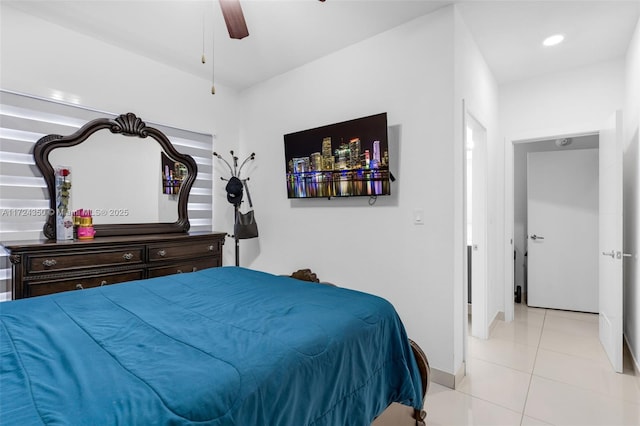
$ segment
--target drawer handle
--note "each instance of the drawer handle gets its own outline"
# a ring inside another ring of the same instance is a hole
[[[158,251],[157,254],[162,257],[164,257],[166,255],[166,251],[163,249],[162,249]]]
[[[209,245],[208,248],[209,251],[213,251],[214,250],[214,246],[213,245]]]
[[[179,274],[183,273],[184,272],[180,269],[178,269],[177,272]]]
[[[129,260],[133,259],[134,255],[131,253],[125,253],[123,256],[124,259],[128,261]]]
[[[103,280],[100,285],[101,287],[106,285],[108,284],[106,280]]]
[[[55,259],[45,259],[42,263],[45,267],[49,267],[54,266],[58,263],[57,262]]]
[[[77,289],[75,290],[82,290],[85,288],[81,285],[83,284],[77,284],[75,288]]]

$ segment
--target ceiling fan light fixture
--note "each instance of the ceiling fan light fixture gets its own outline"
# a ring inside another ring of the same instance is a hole
[[[565,38],[563,34],[555,34],[545,38],[542,44],[547,47],[549,47],[557,45],[563,42]]]

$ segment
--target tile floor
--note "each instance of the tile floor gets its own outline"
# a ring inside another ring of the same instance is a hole
[[[454,390],[432,383],[426,399],[427,426],[480,425],[530,426],[537,425],[600,425],[605,426],[640,425],[640,377],[635,377],[629,355],[625,360],[625,370],[623,374],[614,373],[598,340],[598,315],[532,308],[517,303],[514,322],[497,321],[487,341],[469,336],[468,349],[467,376],[463,379],[458,389]]]

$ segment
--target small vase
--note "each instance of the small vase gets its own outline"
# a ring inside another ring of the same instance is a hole
[[[69,240],[73,240],[73,222],[71,204],[71,168],[66,166],[57,166],[55,172],[56,194],[56,238],[58,241]]]

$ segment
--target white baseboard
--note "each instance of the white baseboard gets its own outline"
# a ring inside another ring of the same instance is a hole
[[[438,384],[452,389],[456,389],[460,384],[465,375],[465,363],[463,362],[457,373],[455,375],[450,373],[445,372],[431,367],[431,381]]]
[[[489,326],[489,335],[491,335],[491,333],[499,321],[503,321],[504,323],[505,315],[503,311],[498,311],[495,315]]]
[[[466,362],[463,362],[461,366],[457,372],[454,378],[455,382],[454,385],[454,389],[459,387],[460,384],[464,378],[466,374]]]
[[[632,367],[634,371],[634,375],[637,383],[640,388],[640,365],[639,361],[637,357],[639,354],[634,354],[625,335],[623,335],[623,339],[625,348],[623,350],[628,352],[630,355]]]

